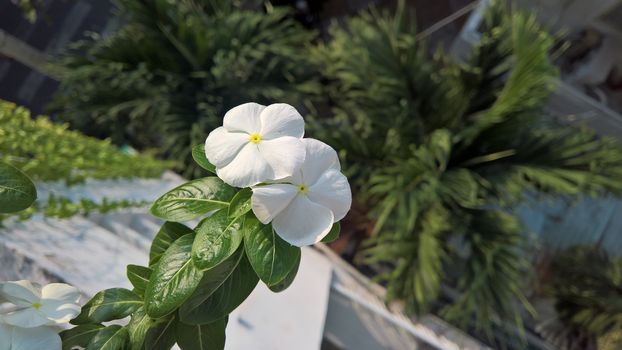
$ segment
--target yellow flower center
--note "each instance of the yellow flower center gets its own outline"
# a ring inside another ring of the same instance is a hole
[[[308,192],[308,188],[306,184],[302,184],[298,186],[298,191],[301,193],[306,194]]]
[[[42,306],[42,304],[37,302],[35,303],[33,303],[32,306],[35,310],[39,310]]]
[[[249,140],[251,143],[256,144],[260,143],[262,139],[262,137],[261,135],[257,133],[254,133],[250,135]]]

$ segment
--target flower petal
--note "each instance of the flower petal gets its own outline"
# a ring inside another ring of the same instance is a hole
[[[340,170],[340,163],[336,151],[328,145],[318,140],[310,138],[306,138],[302,140],[305,146],[306,152],[305,162],[302,167],[302,176],[305,183],[310,186],[314,184],[320,177],[323,173],[330,169]]]
[[[229,132],[224,127],[220,127],[213,130],[208,136],[205,143],[205,151],[207,159],[214,165],[217,167],[224,167],[232,161],[244,145],[249,144],[249,135],[242,132]]]
[[[0,321],[0,350],[10,350],[11,348],[12,338],[12,334],[13,326],[11,326]]]
[[[333,215],[331,210],[315,203],[311,202],[307,196],[300,194],[279,214],[276,216],[272,222],[273,227],[279,236],[289,243],[300,247],[313,244],[318,242],[329,233],[333,223]]]
[[[18,310],[8,313],[4,315],[4,321],[8,324],[20,327],[29,328],[37,327],[45,325],[52,323],[43,313],[37,310],[32,307],[26,307],[26,308]]]
[[[81,310],[80,306],[74,303],[57,300],[43,300],[42,305],[38,311],[44,315],[50,322],[47,324],[54,323],[60,324],[68,322],[79,314]]]
[[[272,221],[294,198],[298,192],[297,187],[289,184],[273,184],[253,188],[252,191],[251,203],[253,212],[260,222],[266,224]]]
[[[41,294],[39,285],[34,284],[26,280],[22,280],[18,281],[11,281],[0,284],[0,296],[1,296],[8,301],[13,304],[20,307],[28,307],[40,300]]]
[[[303,165],[306,153],[304,145],[300,139],[287,136],[260,142],[258,145],[261,155],[268,163],[272,169],[274,178],[264,180],[274,180],[292,176]]]
[[[78,304],[80,297],[80,292],[77,288],[67,284],[61,283],[52,283],[47,285],[42,288],[41,295],[43,300],[55,300],[62,301],[66,303],[71,303]]]
[[[261,131],[261,126],[260,115],[266,107],[262,105],[253,102],[249,102],[235,107],[229,110],[225,115],[223,119],[223,125],[228,131],[235,132],[245,132],[249,134],[255,133]]]
[[[351,207],[352,198],[350,186],[347,179],[342,173],[335,169],[330,169],[323,173],[314,185],[310,186],[308,192],[309,199],[313,202],[328,208],[333,212],[335,222],[339,221],[347,214]]]
[[[62,349],[62,342],[57,330],[51,327],[40,327],[27,329],[16,327],[14,327],[12,334],[12,345],[11,350],[31,350],[54,349]]]
[[[297,138],[302,138],[304,134],[304,122],[303,118],[293,106],[282,103],[268,105],[260,114],[261,126],[261,131],[260,133],[264,139],[272,139],[284,136],[291,136]]]
[[[274,179],[274,172],[265,159],[261,155],[257,145],[252,143],[248,143],[241,150],[235,158],[227,165],[221,168],[217,168],[217,175],[226,183],[232,186],[241,188],[255,185],[259,183],[270,179]]]
[[[80,293],[78,289],[70,285],[59,283],[52,283],[43,287],[42,292],[41,307],[39,311],[45,315],[48,319],[58,323],[66,323],[79,314],[81,309],[78,303],[80,297]]]

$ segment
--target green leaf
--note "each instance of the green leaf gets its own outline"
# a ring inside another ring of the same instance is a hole
[[[23,210],[31,206],[37,197],[36,188],[30,179],[18,169],[4,162],[0,162],[0,213],[11,213]]]
[[[252,190],[249,188],[244,188],[238,191],[231,201],[229,206],[228,213],[229,217],[234,218],[240,217],[245,214],[251,210],[251,202]]]
[[[180,309],[180,313],[189,313],[194,309],[200,307],[229,277],[239,264],[244,253],[244,249],[241,245],[237,251],[221,263],[213,268],[204,272],[203,277],[199,285],[191,296],[183,304]]]
[[[244,217],[237,218],[232,220],[228,217],[226,210],[222,210],[201,221],[195,229],[197,233],[192,249],[193,262],[199,269],[206,270],[218,265],[236,251],[243,239],[242,226],[243,228]]]
[[[150,251],[150,260],[149,265],[152,266],[158,262],[160,258],[173,242],[179,238],[194,231],[188,227],[180,223],[172,222],[165,222],[156,235],[152,243]]]
[[[85,348],[89,343],[95,335],[97,335],[100,330],[104,328],[104,326],[100,324],[86,324],[77,326],[71,329],[65,330],[59,333],[62,340],[62,350],[70,350],[76,347],[80,347]]]
[[[293,282],[297,274],[300,264],[301,259],[301,255],[299,255],[295,265],[285,278],[280,282],[274,285],[270,286],[269,287],[270,290],[276,293],[283,291],[289,287]]]
[[[139,309],[133,313],[127,327],[129,335],[130,350],[142,350],[145,348],[144,345],[146,335],[148,330],[157,322],[149,317],[146,313],[143,306]]]
[[[172,317],[164,322],[160,323],[156,326],[149,329],[146,336],[145,341],[145,349],[154,350],[170,350],[175,343],[175,334],[176,326],[177,322],[175,317]]]
[[[156,200],[151,208],[151,213],[160,218],[171,221],[186,221],[191,220],[215,210],[228,206],[229,202],[235,194],[235,189],[216,177],[208,177],[188,182],[168,192]]]
[[[225,345],[226,335],[225,333],[227,321],[225,317],[214,322],[202,325],[188,325],[178,321],[176,332],[177,343],[182,350],[223,350]]]
[[[83,306],[80,314],[70,322],[76,325],[90,323],[101,323],[124,318],[131,314],[143,305],[143,300],[136,294],[129,290],[121,288],[115,288],[102,291],[98,293],[88,302]]]
[[[320,241],[324,243],[329,243],[334,241],[338,239],[340,235],[340,224],[341,223],[338,222],[334,223],[331,229],[327,235]]]
[[[129,338],[129,335],[127,329],[121,326],[117,325],[112,325],[107,327],[100,330],[92,339],[87,346],[85,350],[121,350],[125,349]]]
[[[170,246],[154,269],[151,280],[147,286],[145,294],[145,305],[147,314],[154,318],[164,317],[174,311],[193,293],[200,281],[203,273],[193,265],[191,258],[192,244],[194,240],[194,234],[188,234],[178,239]]]
[[[221,286],[210,295],[208,299],[198,306],[194,308],[182,307],[179,312],[181,322],[188,324],[205,324],[214,322],[226,316],[241,304],[250,294],[258,283],[258,279],[249,262],[245,255],[243,255],[240,262],[236,268]]]
[[[265,225],[260,222],[252,215],[247,215],[244,227],[244,243],[246,254],[250,263],[260,279],[268,286],[274,285],[284,280],[287,275],[294,267],[297,261],[300,257],[300,248],[291,245],[279,237],[274,231],[271,225]]]
[[[149,281],[152,271],[150,268],[136,265],[131,265],[131,264],[127,266],[126,273],[128,279],[134,288],[134,292],[140,296],[144,295],[146,287]]]
[[[214,174],[216,174],[216,170],[214,165],[209,162],[205,154],[205,146],[202,144],[201,144],[194,146],[192,149],[192,157],[197,164],[204,169]]]

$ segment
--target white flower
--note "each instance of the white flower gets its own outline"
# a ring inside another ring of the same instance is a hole
[[[281,179],[292,175],[304,162],[305,150],[301,140],[304,134],[304,120],[294,107],[286,104],[273,104],[266,107],[256,103],[247,103],[233,108],[226,113],[223,120],[223,126],[215,129],[208,135],[205,145],[205,150],[207,158],[216,168],[218,176],[226,183],[236,187],[248,187],[265,181]]]
[[[62,341],[56,329],[52,327],[44,326],[32,328],[23,328],[4,323],[0,318],[0,350],[26,350],[61,349],[62,345]]]
[[[58,283],[48,284],[42,288],[38,285],[33,284],[29,281],[21,281],[7,282],[0,284],[0,296],[16,306],[17,310],[8,313],[3,316],[4,323],[20,327],[31,328],[53,324],[66,323],[79,314],[81,308],[78,303],[80,296],[79,290],[66,284]]]
[[[257,186],[252,188],[253,193],[251,199],[252,209],[258,219],[265,224],[272,222],[272,226],[278,235],[290,244],[297,246],[304,246],[319,242],[330,230],[334,222],[341,220],[350,209],[352,198],[349,184],[347,179],[340,171],[340,164],[336,153],[334,149],[322,142],[314,139],[303,139],[306,151],[305,161],[301,169],[292,176],[277,183]]]

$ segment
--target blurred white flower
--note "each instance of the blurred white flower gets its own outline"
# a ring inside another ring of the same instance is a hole
[[[350,187],[347,179],[340,171],[340,164],[335,150],[323,142],[313,139],[303,139],[306,151],[305,161],[300,170],[292,176],[277,183],[257,186],[252,188],[253,193],[251,198],[252,210],[259,220],[265,224],[272,222],[272,226],[278,235],[290,244],[297,246],[311,245],[318,242],[328,234],[334,222],[341,220],[349,211],[352,199]]]
[[[6,324],[20,327],[31,328],[47,325],[69,322],[73,318],[79,314],[81,308],[78,303],[80,296],[78,289],[67,284],[57,283],[48,284],[42,288],[38,285],[34,284],[29,281],[23,280],[19,281],[0,283],[0,296],[17,307],[17,310],[7,313],[1,317]]]
[[[23,328],[4,323],[0,318],[0,350],[40,350],[47,349],[54,350],[62,348],[62,342],[57,330],[53,327],[43,326],[32,328]]]
[[[206,158],[216,167],[218,176],[226,183],[236,187],[248,187],[265,181],[281,179],[290,176],[299,169],[304,160],[305,150],[301,140],[304,134],[304,120],[294,107],[286,104],[273,104],[266,107],[256,103],[247,103],[233,108],[226,113],[223,120],[223,126],[215,129],[208,135],[205,145]]]

